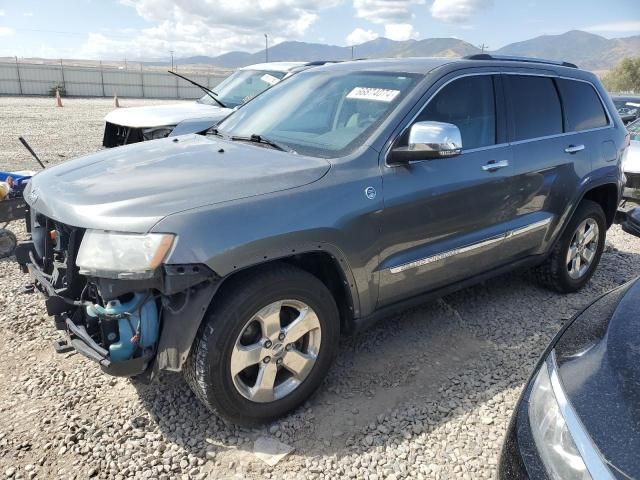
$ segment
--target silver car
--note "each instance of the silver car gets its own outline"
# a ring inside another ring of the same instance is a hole
[[[228,77],[215,87],[215,92],[184,78],[205,90],[205,95],[195,102],[116,109],[109,113],[105,118],[106,123],[102,145],[107,148],[149,140],[190,133],[201,133],[213,126],[236,108],[263,91],[304,67],[313,64],[304,62],[272,62],[243,67]]]
[[[638,189],[640,189],[640,119],[639,119],[626,126],[630,136],[630,144],[626,158],[623,164],[624,173],[627,179],[625,193],[625,198],[638,198]]]

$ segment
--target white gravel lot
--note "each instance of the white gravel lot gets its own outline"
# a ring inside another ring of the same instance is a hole
[[[55,355],[50,342],[57,337],[40,296],[19,293],[27,279],[10,259],[0,260],[0,475],[9,478],[249,478],[310,479],[493,478],[502,441],[514,405],[535,361],[564,322],[596,296],[640,273],[640,242],[615,227],[608,234],[608,244],[595,277],[582,292],[564,296],[542,289],[521,272],[505,275],[387,319],[365,333],[342,340],[339,356],[323,387],[307,404],[283,420],[259,429],[245,429],[226,424],[199,404],[179,375],[167,374],[156,384],[145,386],[106,376],[94,364],[78,355]],[[55,163],[97,150],[101,142],[104,115],[113,107],[110,99],[66,99],[64,108],[55,108],[52,98],[0,98],[0,170],[32,168],[34,163],[16,139],[24,134],[41,157]],[[253,442],[260,436],[275,437],[295,448],[294,452],[272,468],[253,457]],[[124,99],[123,106],[159,103]],[[25,231],[15,224],[14,230],[22,237]]]

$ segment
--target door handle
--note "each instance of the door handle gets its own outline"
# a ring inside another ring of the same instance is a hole
[[[566,148],[563,150],[567,153],[572,154],[576,153],[585,149],[585,146],[581,144],[582,145],[570,145]]]
[[[494,172],[502,168],[509,166],[509,164],[508,160],[504,160],[498,161],[492,160],[487,163],[488,164],[481,166],[484,171]]]

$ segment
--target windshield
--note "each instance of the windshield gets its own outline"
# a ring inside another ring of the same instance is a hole
[[[640,120],[637,120],[632,123],[626,126],[630,134],[631,140],[638,141],[640,141]]]
[[[238,70],[212,89],[218,94],[216,98],[222,102],[227,108],[234,108],[246,102],[263,91],[279,82],[286,74],[287,72],[259,70]],[[200,98],[197,102],[209,105],[220,106],[207,94]]]
[[[217,130],[220,134],[237,137],[248,137],[258,135],[285,146],[301,154],[329,158],[344,155],[361,145],[371,132],[381,123],[418,81],[419,75],[400,73],[376,72],[316,72],[300,73],[261,95],[219,124]]]

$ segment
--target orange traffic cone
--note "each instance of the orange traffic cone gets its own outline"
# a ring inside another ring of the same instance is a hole
[[[115,108],[119,108],[120,107],[119,102],[117,95],[116,93],[114,96],[114,104]]]
[[[63,107],[63,106],[60,94],[58,88],[56,88],[56,106],[59,107]]]

